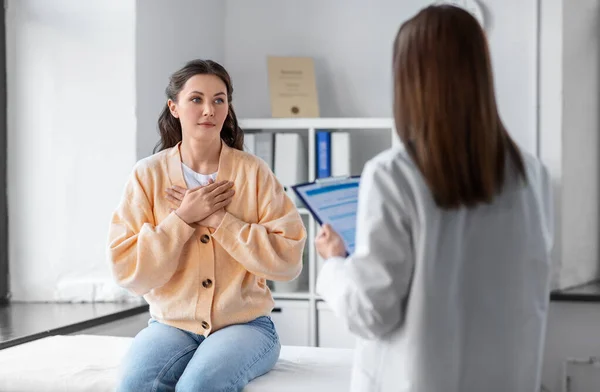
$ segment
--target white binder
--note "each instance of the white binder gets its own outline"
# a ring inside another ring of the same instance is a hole
[[[292,190],[291,186],[308,181],[307,162],[307,150],[303,138],[298,133],[275,133],[275,155],[274,172],[281,184],[285,187],[288,194],[297,205],[301,205],[300,201]]]

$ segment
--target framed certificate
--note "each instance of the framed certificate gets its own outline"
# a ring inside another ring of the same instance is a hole
[[[320,116],[313,58],[306,57],[268,57],[268,63],[269,85],[272,117],[281,118],[296,117],[311,118]]]

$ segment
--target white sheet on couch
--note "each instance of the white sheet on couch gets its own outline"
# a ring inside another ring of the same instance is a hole
[[[132,338],[86,335],[54,336],[11,347],[0,351],[0,392],[111,392],[115,389],[119,364],[131,343]],[[335,392],[348,391],[352,360],[352,350],[303,347],[283,346],[279,362],[271,372],[251,382],[245,390],[249,392],[286,392],[307,391],[314,392],[327,391]]]

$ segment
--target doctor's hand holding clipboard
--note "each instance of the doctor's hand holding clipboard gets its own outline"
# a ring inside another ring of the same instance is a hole
[[[326,260],[335,257],[344,257],[347,255],[342,237],[332,228],[330,224],[324,224],[321,228],[315,240],[315,247],[319,255]]]

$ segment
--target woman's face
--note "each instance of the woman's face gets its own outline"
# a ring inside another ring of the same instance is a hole
[[[206,74],[199,74],[188,79],[183,88],[178,95],[176,102],[169,100],[168,105],[172,115],[180,120],[182,128],[183,137],[206,141],[220,136],[221,129],[228,113],[228,102],[226,85],[218,76]]]

